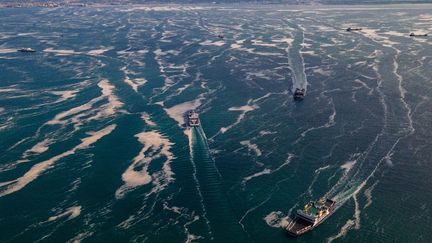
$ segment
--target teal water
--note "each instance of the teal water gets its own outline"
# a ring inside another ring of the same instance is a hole
[[[181,242],[430,242],[432,183],[430,177],[432,98],[430,65],[432,61],[431,38],[409,38],[409,32],[431,32],[431,5],[344,6],[215,5],[179,6],[164,5],[138,6],[113,7],[0,9],[0,242]],[[289,238],[283,229],[295,208],[324,195],[338,200],[338,210],[318,228],[297,239]],[[188,129],[184,127],[184,113],[195,108],[200,112],[201,126]],[[292,101],[292,91],[298,87],[307,89],[305,101]],[[16,48],[33,47],[37,53],[18,53]],[[364,27],[360,32],[345,32],[347,26]]]

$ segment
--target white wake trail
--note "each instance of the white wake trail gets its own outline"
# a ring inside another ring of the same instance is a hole
[[[304,29],[299,25],[297,25],[296,32],[293,36],[294,39],[287,39],[287,45],[286,51],[288,55],[288,67],[291,72],[291,76],[293,80],[293,84],[292,91],[294,92],[296,88],[303,89],[307,89],[308,82],[307,81],[307,76],[305,72],[305,64],[303,55],[302,55],[305,44],[304,41]]]
[[[193,147],[194,149],[193,142],[193,133],[194,128],[190,128],[185,131],[186,135],[187,134],[189,142],[189,149],[191,161],[193,169],[193,176],[197,191],[200,198],[200,202],[201,208],[203,212],[203,217],[206,222],[210,235],[212,235],[212,232],[209,219],[208,218],[206,209],[204,205],[204,198],[202,194],[199,181],[197,177],[197,169],[196,164],[194,160],[194,152]]]

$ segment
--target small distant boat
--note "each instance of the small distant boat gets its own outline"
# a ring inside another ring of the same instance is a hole
[[[361,28],[353,28],[349,27],[345,30],[349,32],[352,31],[359,31],[363,29]]]
[[[192,111],[189,111],[188,116],[188,123],[189,127],[196,127],[200,125],[200,121],[198,113],[194,110],[190,110]]]
[[[408,36],[415,37],[426,37],[429,35],[427,34],[420,34],[410,33],[410,35]]]
[[[220,34],[219,33],[218,38],[223,39],[224,39],[224,36]]]
[[[30,48],[21,48],[17,50],[20,52],[24,52],[29,53],[36,52],[34,49]]]
[[[296,89],[293,95],[294,100],[299,101],[303,100],[305,95],[305,89],[301,89],[297,88]]]
[[[298,209],[295,215],[293,220],[287,225],[286,229],[288,233],[292,236],[296,237],[301,235],[315,228],[335,212],[336,206],[336,201],[326,198],[322,198],[317,201],[312,201],[306,204],[303,209]]]

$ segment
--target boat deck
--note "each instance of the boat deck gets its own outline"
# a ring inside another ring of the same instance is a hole
[[[295,216],[293,220],[293,221],[290,222],[286,228],[287,232],[291,235],[294,236],[298,236],[314,228],[315,227],[312,222],[310,222],[298,216]],[[326,207],[330,209],[330,214],[324,217],[318,224],[325,220],[325,218],[329,217],[333,212],[335,208],[336,202],[330,199],[326,199],[325,203],[324,204]]]
[[[293,221],[288,225],[286,229],[289,234],[295,236],[297,236],[305,232],[310,229],[313,225],[312,223],[305,220],[301,218],[297,217],[295,217]]]

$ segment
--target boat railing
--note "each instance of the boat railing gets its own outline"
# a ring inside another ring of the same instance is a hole
[[[302,229],[297,231],[296,233],[299,234],[301,234],[309,230],[312,226],[308,226],[304,228],[302,228]]]

